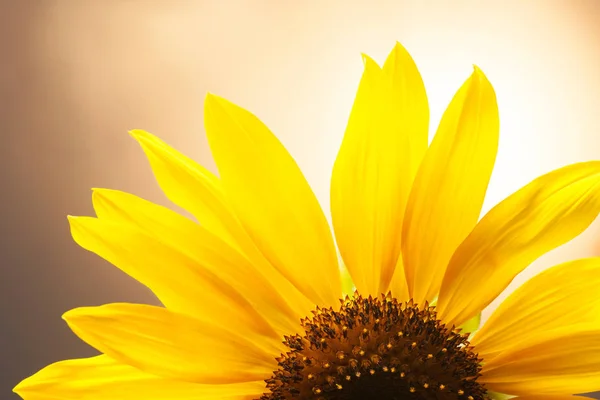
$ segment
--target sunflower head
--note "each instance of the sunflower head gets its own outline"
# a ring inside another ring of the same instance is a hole
[[[576,163],[537,178],[479,217],[498,149],[499,117],[494,87],[477,67],[452,99],[430,144],[428,140],[429,108],[423,82],[414,61],[402,46],[396,45],[382,66],[364,56],[364,71],[331,179],[331,228],[321,206],[292,156],[257,116],[218,96],[208,95],[205,102],[205,128],[218,171],[217,176],[146,131],[131,132],[148,157],[158,182],[169,199],[192,214],[193,220],[128,193],[96,189],[92,199],[97,217],[69,217],[72,235],[77,243],[107,260],[152,290],[163,306],[120,303],[70,310],[63,316],[73,331],[103,355],[54,363],[18,385],[14,390],[27,400],[49,399],[74,400],[371,400],[482,400],[503,393],[525,400],[568,400],[574,394],[600,389],[600,258],[581,259],[553,267],[530,280],[505,299],[481,328],[479,315],[521,271],[542,255],[576,237],[592,223],[600,211],[600,161]],[[358,290],[339,301],[349,286]]]
[[[370,398],[385,400],[404,398],[427,399],[482,399],[486,391],[476,380],[481,369],[480,361],[467,340],[468,334],[463,334],[448,328],[436,318],[435,309],[426,303],[421,308],[411,302],[400,303],[389,294],[380,298],[364,298],[356,292],[353,297],[345,297],[337,312],[331,307],[327,309],[318,308],[313,313],[313,317],[302,319],[303,335],[285,336],[285,344],[291,350],[277,359],[279,367],[271,379],[266,380],[270,393],[262,396],[259,400],[318,399],[362,400]]]

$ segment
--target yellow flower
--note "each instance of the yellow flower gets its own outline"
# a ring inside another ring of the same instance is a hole
[[[205,127],[219,173],[219,178],[145,131],[131,132],[148,157],[160,187],[173,202],[190,212],[198,222],[124,192],[101,189],[93,191],[93,205],[98,217],[69,217],[72,235],[78,244],[102,257],[151,289],[164,305],[116,304],[73,309],[63,316],[75,334],[103,353],[96,357],[56,362],[21,382],[14,390],[26,400],[152,400],[415,399],[482,399],[506,394],[523,400],[572,398],[571,394],[600,390],[600,258],[581,259],[553,267],[530,280],[509,296],[478,331],[479,313],[532,261],[583,232],[600,212],[600,161],[573,164],[541,176],[507,198],[478,220],[497,152],[499,122],[495,91],[478,67],[453,98],[429,147],[427,138],[429,113],[423,81],[410,55],[398,44],[381,67],[365,56],[365,69],[331,179],[331,214],[337,244],[345,265],[339,266],[334,241],[325,216],[296,163],[268,128],[249,112],[215,95],[206,96]],[[340,302],[344,285],[357,288]],[[348,271],[352,284],[341,278]]]

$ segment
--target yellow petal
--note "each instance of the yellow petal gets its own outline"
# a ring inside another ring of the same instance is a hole
[[[145,373],[135,368],[114,360],[105,355],[95,357],[62,361],[49,365],[32,376],[27,378],[17,385],[13,390],[25,400],[131,400],[139,399],[150,400],[209,400],[217,398],[223,400],[250,400],[258,398],[265,390],[265,383],[260,381],[217,385],[199,384],[168,379]]]
[[[333,224],[340,253],[360,293],[375,296],[387,291],[400,254],[400,237],[405,206],[416,169],[427,147],[428,119],[428,106],[424,87],[418,71],[410,55],[398,44],[390,55],[383,70],[372,60],[365,56],[365,67],[341,147],[334,166],[331,183],[331,208]],[[399,275],[400,283],[404,283],[404,277]]]
[[[384,73],[390,77],[392,82],[392,96],[399,104],[400,108],[397,112],[396,119],[405,119],[411,121],[402,121],[403,128],[407,130],[408,144],[410,150],[408,156],[410,160],[410,176],[412,180],[416,174],[428,146],[429,108],[425,87],[421,76],[413,59],[403,46],[397,42],[394,48],[387,58],[382,69]]]
[[[166,307],[176,311],[200,317],[225,327],[239,326],[250,335],[268,335],[275,339],[280,337],[273,329],[267,320],[259,314],[254,306],[231,285],[245,278],[250,282],[256,282],[256,276],[250,275],[224,279],[217,271],[233,271],[237,268],[244,270],[245,260],[216,238],[209,235],[198,235],[198,254],[203,256],[193,258],[174,247],[151,236],[129,225],[87,217],[70,217],[71,232],[75,241],[84,248],[95,253],[151,289]]]
[[[150,162],[155,176],[162,189],[171,201],[192,213],[205,229],[220,237],[230,245],[244,253],[268,278],[276,287],[280,288],[294,306],[299,317],[305,317],[311,308],[313,304],[266,260],[242,226],[224,197],[220,182],[215,176],[200,165],[180,153],[149,133],[139,130],[135,130],[130,133],[141,145]]]
[[[600,258],[590,258],[568,262],[551,268],[539,274],[528,281],[511,294],[496,310],[470,341],[484,360],[488,360],[515,343],[560,327],[583,323],[600,322],[600,296],[598,290],[600,286]]]
[[[513,346],[483,365],[482,374],[478,381],[485,384],[489,390],[517,395],[540,394],[567,394],[591,392],[600,389],[600,324],[594,326],[584,325],[575,325],[543,333]]]
[[[267,259],[304,294],[317,305],[336,305],[341,295],[341,283],[336,254],[329,226],[314,195],[296,163],[277,139],[261,121],[249,112],[221,98],[209,94],[205,101],[205,125],[210,146],[217,165],[226,197],[246,230]]]
[[[133,225],[158,240],[187,255],[196,262],[196,268],[206,268],[232,287],[256,309],[275,329],[280,336],[298,331],[300,318],[306,316],[313,307],[296,289],[266,262],[259,265],[253,264],[236,250],[228,245],[194,222],[166,208],[152,203],[130,194],[113,190],[95,189],[93,196],[94,209],[100,219]],[[203,300],[198,298],[192,293],[187,293],[190,305],[195,308]],[[134,248],[135,244],[122,243],[129,248]],[[173,265],[170,269],[181,268]],[[273,275],[279,275],[278,280]]]
[[[140,144],[148,159],[158,183],[168,198],[176,204],[190,212],[205,227],[212,232],[230,241],[236,242],[239,227],[234,215],[225,200],[217,178],[210,172],[197,163],[173,149],[156,137],[142,130],[134,130],[130,133]]]
[[[402,257],[399,257],[392,279],[389,286],[389,290],[392,293],[393,297],[400,301],[408,301],[410,298],[408,291]]]
[[[504,200],[487,213],[457,250],[448,266],[438,301],[438,314],[446,323],[459,325],[485,307],[504,290],[514,277],[540,256],[574,238],[587,228],[600,211],[600,162],[595,161],[575,164],[553,171],[536,179]]]
[[[476,66],[474,72],[457,93],[444,114],[437,132],[416,176],[408,202],[402,236],[402,247],[405,271],[410,295],[417,302],[432,301],[438,293],[447,264],[456,248],[469,233],[478,220],[497,152],[499,129],[498,110],[494,90],[482,72]]]
[[[275,360],[284,346],[277,341],[270,338],[254,336],[250,341],[242,326],[236,333],[223,329],[213,324],[159,307],[137,304],[118,303],[94,307],[82,307],[71,310],[63,315],[69,326],[81,339],[110,357],[148,373],[174,379],[198,383],[217,384],[258,381],[270,377],[277,364]]]

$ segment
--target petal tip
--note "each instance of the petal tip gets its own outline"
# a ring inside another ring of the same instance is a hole
[[[77,307],[69,310],[65,312],[61,315],[61,319],[65,321],[71,328],[78,322],[85,318],[86,316],[90,316],[91,312],[96,310],[100,307]]]
[[[27,388],[31,386],[31,384],[28,385],[28,380],[29,382],[30,377],[24,379],[15,386],[12,388],[12,392],[18,395],[23,399],[27,389]]]
[[[72,230],[76,228],[80,228],[84,223],[84,222],[90,220],[95,219],[97,218],[92,217],[67,215],[67,219]]]
[[[364,53],[361,52],[360,55],[361,53],[361,59],[363,63],[363,65],[366,65],[367,61],[369,58],[369,56]]]
[[[206,93],[204,105],[205,121],[205,129],[208,118],[209,120],[215,113],[219,113],[220,108],[221,112],[231,110],[235,105],[231,102],[222,97],[217,95],[210,92]],[[207,134],[209,130],[207,127]]]
[[[75,242],[81,246],[82,239],[90,228],[89,222],[93,221],[98,219],[94,217],[85,217],[68,215],[67,218],[69,225],[70,232],[71,236]]]
[[[77,231],[78,225],[79,225],[77,220],[78,218],[77,216],[67,215],[67,221],[69,225],[69,230],[72,237],[74,238],[75,232]]]
[[[485,81],[489,81],[488,80],[486,76],[480,67],[474,64],[471,66],[473,67],[473,71],[471,76],[481,82]]]
[[[209,92],[206,93],[205,98],[205,102],[208,102],[215,101],[218,96],[213,93],[209,91]]]
[[[98,202],[103,200],[106,198],[107,192],[110,192],[110,189],[96,188],[92,188],[92,202],[95,209],[97,208]]]
[[[365,68],[377,66],[378,68],[378,64],[368,55],[364,53],[361,53],[362,60],[365,67]]]
[[[142,144],[143,141],[146,140],[150,139],[153,135],[152,135],[146,131],[141,129],[133,129],[128,131],[129,135],[139,143]]]
[[[206,96],[205,97],[205,107],[207,107],[213,105],[226,105],[231,102],[228,101],[224,98],[211,92],[207,92]]]
[[[76,310],[77,309],[72,309],[65,312],[61,315],[61,319],[67,322],[69,325],[73,318],[74,310]]]
[[[365,53],[361,53],[362,58],[364,67],[365,67],[365,71],[369,71],[380,70],[379,64],[369,56]]]
[[[471,83],[471,90],[480,91],[482,90],[490,94],[495,97],[495,92],[493,86],[489,80],[486,75],[480,67],[474,64],[473,65],[473,71],[468,80],[466,81]]]
[[[405,47],[398,41],[396,41],[394,46],[392,50],[392,52],[403,54],[409,54],[409,53]]]

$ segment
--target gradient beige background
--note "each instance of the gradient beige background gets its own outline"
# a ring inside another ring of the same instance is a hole
[[[94,354],[70,332],[59,316],[72,307],[118,301],[155,302],[149,292],[99,258],[78,248],[70,239],[65,215],[92,215],[90,187],[105,187],[126,190],[162,204],[169,204],[156,185],[142,152],[126,132],[133,127],[153,132],[214,171],[203,130],[201,107],[206,91],[216,92],[253,111],[273,129],[301,166],[323,204],[327,205],[330,172],[362,69],[360,53],[365,52],[381,62],[397,39],[410,50],[422,72],[431,102],[433,127],[454,91],[471,72],[471,64],[480,65],[496,88],[500,105],[502,134],[498,159],[485,208],[544,171],[575,161],[600,158],[600,1],[355,1],[234,1],[72,0],[54,1],[0,0],[0,102],[2,221],[0,296],[1,323],[0,330],[1,398],[12,398],[8,392],[17,381],[47,364],[60,359]],[[596,223],[583,236],[542,259],[518,278],[519,283],[542,268],[570,258],[598,255],[600,224]]]

